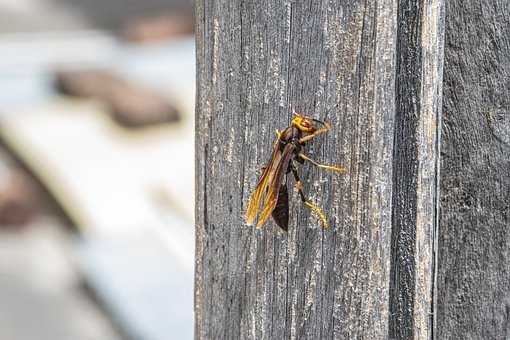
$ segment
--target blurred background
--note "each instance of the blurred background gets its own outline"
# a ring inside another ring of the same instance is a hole
[[[0,340],[50,340],[191,339],[193,332],[193,274],[194,252],[193,218],[194,116],[194,50],[192,2],[185,0],[0,0]]]

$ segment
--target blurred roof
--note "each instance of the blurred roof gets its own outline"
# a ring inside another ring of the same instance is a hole
[[[159,15],[173,11],[192,11],[192,1],[188,0],[0,0],[0,33],[7,33],[22,32],[88,29],[92,28],[96,29],[117,30],[121,29],[126,22],[137,17]]]

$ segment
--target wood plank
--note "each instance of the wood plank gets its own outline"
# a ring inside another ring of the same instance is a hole
[[[441,189],[437,300],[437,339],[510,339],[510,259],[509,255],[510,245],[510,71],[510,3],[506,1],[476,1],[453,0],[447,2],[443,113],[444,117],[442,140]]]
[[[424,1],[399,1],[399,8],[397,46],[396,124],[395,128],[394,155],[392,259],[390,291],[390,339],[431,339],[433,331],[433,316],[432,305],[433,299],[437,218],[439,133],[441,109],[444,23],[443,1],[436,0]]]
[[[196,1],[197,38],[196,219],[195,338],[200,339],[344,339],[429,338],[431,329],[432,276],[437,182],[437,138],[441,81],[442,1],[419,1],[281,2],[267,0],[258,2]],[[259,170],[269,158],[275,130],[288,126],[292,109],[332,123],[332,132],[312,143],[306,152],[325,162],[342,164],[350,170],[347,175],[339,176],[304,166],[302,172],[310,198],[324,207],[332,226],[331,230],[321,230],[319,221],[302,206],[296,194],[292,193],[289,233],[283,233],[271,222],[262,231],[246,225],[243,218],[247,200],[256,183]],[[389,302],[403,297],[405,312],[395,316],[390,313]],[[402,275],[391,268],[410,270],[413,275]],[[406,199],[413,199],[413,205],[400,204]],[[392,240],[392,229],[401,241]],[[396,332],[401,327],[408,327],[404,333]]]

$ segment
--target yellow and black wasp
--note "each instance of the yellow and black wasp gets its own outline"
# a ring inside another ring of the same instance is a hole
[[[287,174],[291,172],[295,179],[295,184],[303,204],[317,214],[325,228],[329,227],[326,217],[321,208],[307,200],[303,192],[303,186],[296,167],[294,161],[302,164],[307,161],[318,167],[340,173],[345,173],[347,169],[337,166],[320,164],[306,156],[302,150],[304,145],[317,136],[329,131],[331,126],[327,123],[295,113],[290,126],[281,132],[276,130],[277,138],[274,144],[271,158],[263,170],[257,185],[249,200],[246,215],[246,221],[248,225],[253,225],[258,215],[257,229],[262,227],[271,214],[277,225],[286,231],[288,230],[289,208],[287,185]]]

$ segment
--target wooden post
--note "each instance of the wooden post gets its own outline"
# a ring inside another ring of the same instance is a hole
[[[444,88],[443,122],[441,169],[441,198],[437,285],[437,339],[510,339],[510,3],[506,1],[447,0]]]
[[[196,206],[196,271],[195,304],[196,339],[430,339],[433,328],[432,310],[437,199],[438,137],[441,93],[443,21],[442,0],[260,1],[196,0],[197,37]],[[288,126],[292,109],[332,123],[332,132],[312,142],[307,151],[317,159],[346,166],[349,170],[348,175],[337,175],[302,166],[306,193],[328,213],[332,228],[323,231],[316,218],[303,207],[293,192],[289,233],[283,233],[271,222],[261,231],[244,224],[244,212],[247,200],[270,153],[275,130]]]

